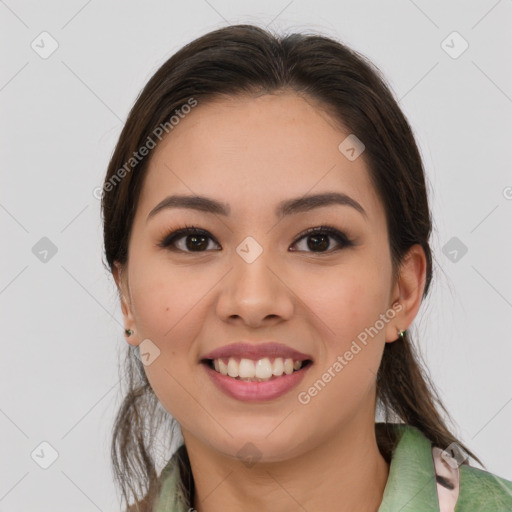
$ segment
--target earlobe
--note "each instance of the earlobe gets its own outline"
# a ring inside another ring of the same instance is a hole
[[[397,319],[394,323],[389,325],[386,334],[386,343],[392,343],[401,339],[403,339],[407,331],[407,326],[402,325],[403,321],[400,314],[397,314],[395,318]],[[401,313],[404,309],[402,305],[398,300],[393,305],[393,310],[396,312]]]
[[[134,333],[135,331],[131,329],[128,328],[124,330],[125,337],[127,342],[132,345],[134,346],[138,346],[139,343],[134,339],[131,339],[131,337]]]
[[[134,346],[138,346],[139,344],[138,338],[134,336],[135,332],[133,329],[127,328],[124,331],[125,338],[127,343]]]

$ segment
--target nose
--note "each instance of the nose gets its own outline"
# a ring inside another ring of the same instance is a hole
[[[264,250],[259,257],[251,262],[246,261],[237,253],[232,254],[233,268],[220,283],[221,287],[220,295],[217,302],[217,315],[224,321],[233,323],[240,322],[252,328],[279,323],[292,317],[296,299],[283,271],[279,269],[279,265],[272,264],[272,260]]]

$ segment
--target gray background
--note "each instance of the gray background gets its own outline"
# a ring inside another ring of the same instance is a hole
[[[371,58],[383,70],[418,138],[432,190],[431,199],[435,222],[433,248],[438,266],[430,299],[423,304],[411,331],[419,339],[429,370],[457,424],[456,432],[481,457],[489,470],[512,480],[512,392],[511,361],[512,275],[511,266],[512,174],[510,164],[512,97],[511,49],[512,1],[435,1],[265,1],[192,0],[187,2],[74,0],[65,2],[0,0],[0,37],[1,171],[0,206],[1,252],[0,301],[2,349],[0,361],[0,511],[119,511],[109,464],[110,427],[119,402],[118,352],[125,348],[120,310],[113,281],[102,265],[102,232],[98,200],[92,195],[95,187],[101,186],[106,167],[125,118],[141,88],[161,64],[182,45],[212,29],[231,23],[252,22],[278,30],[315,30],[339,39]],[[39,466],[52,451],[39,444],[46,440],[59,454],[48,470]],[[462,49],[461,41],[448,36],[457,30],[470,47],[455,59],[445,51],[447,43],[452,54]],[[46,30],[59,45],[53,54],[44,59],[31,46],[33,40],[39,52],[51,50],[51,40],[42,33]],[[47,236],[58,252],[41,253],[49,244]]]

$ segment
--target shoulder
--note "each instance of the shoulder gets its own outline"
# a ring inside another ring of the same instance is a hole
[[[393,447],[388,482],[385,489],[382,505],[378,512],[392,512],[399,510],[410,512],[422,511],[461,512],[512,512],[512,482],[487,471],[471,466],[465,463],[461,464],[447,452],[436,446],[418,429],[409,425],[392,425],[397,437]]]
[[[432,454],[434,462],[438,498],[441,511],[466,512],[485,512],[489,511],[500,512],[512,511],[512,483],[496,475],[469,465],[465,463],[459,464],[456,458],[452,457],[449,453],[442,450],[438,447],[432,447]]]
[[[477,511],[509,512],[512,511],[512,482],[491,473],[478,468],[462,464],[459,469],[460,479],[460,485],[459,498],[454,512]]]

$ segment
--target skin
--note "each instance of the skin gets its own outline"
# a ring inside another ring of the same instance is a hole
[[[165,409],[180,423],[196,483],[195,508],[200,512],[223,510],[268,510],[377,511],[390,471],[378,448],[374,430],[375,416],[376,376],[385,344],[397,340],[397,329],[406,329],[416,316],[422,297],[427,261],[420,245],[412,246],[401,268],[400,281],[393,282],[388,236],[383,206],[371,184],[364,155],[351,162],[337,148],[350,132],[341,129],[314,101],[287,91],[275,94],[224,99],[197,105],[153,151],[131,232],[128,264],[115,266],[114,275],[120,294],[125,327],[136,331],[127,341],[136,346],[147,338],[159,348],[160,354],[145,370],[154,391]],[[269,402],[247,403],[228,397],[212,383],[198,359],[209,351],[242,339],[256,343],[273,339],[311,355],[315,362],[297,388]],[[298,402],[297,394],[308,389],[351,346],[352,340],[398,303],[402,308],[306,406]],[[279,201],[332,190],[348,194],[362,205],[368,218],[349,206],[329,205],[276,220],[274,210]],[[182,208],[161,210],[147,221],[148,214],[162,199],[171,194],[205,195],[230,206],[229,217]],[[200,227],[212,235],[206,250],[186,252],[186,235],[174,244],[181,252],[157,246],[166,235],[186,224]],[[308,237],[298,238],[304,230],[325,224],[337,228],[356,244],[345,247],[332,238],[325,249],[308,246]],[[261,255],[250,264],[240,257],[235,248],[249,235],[264,249]],[[237,457],[237,452],[250,441],[257,448],[259,460],[250,467]]]

